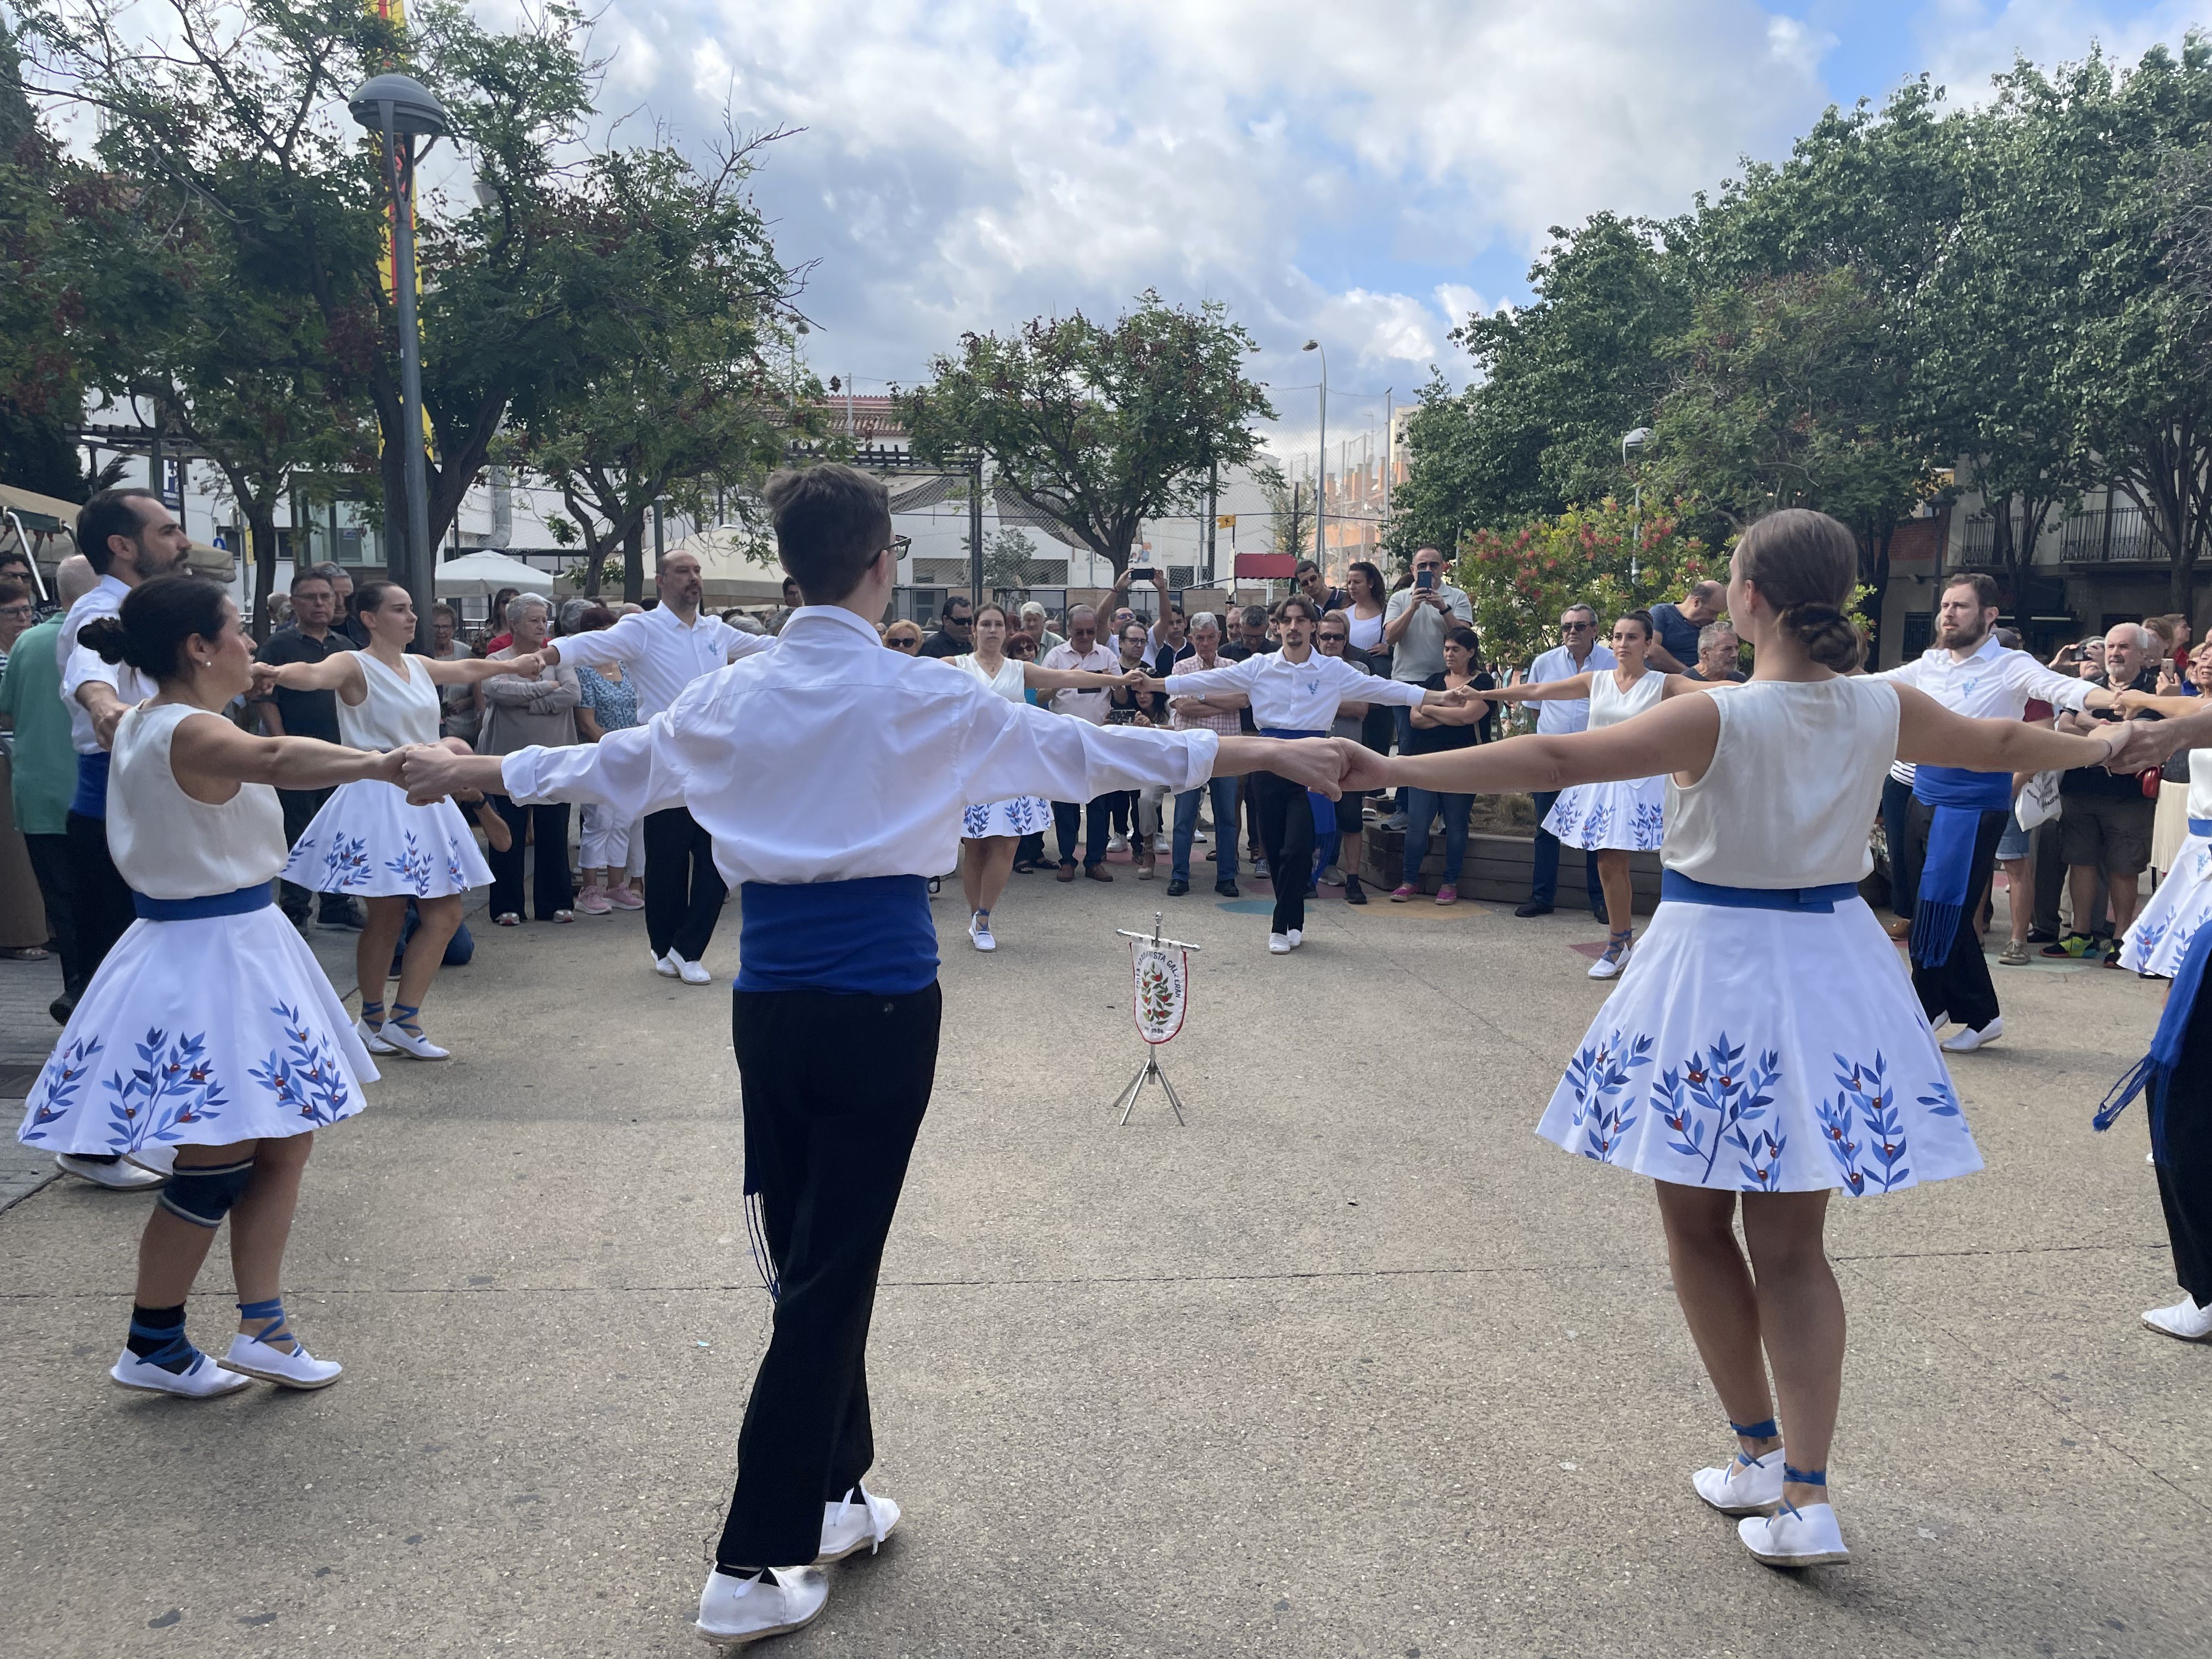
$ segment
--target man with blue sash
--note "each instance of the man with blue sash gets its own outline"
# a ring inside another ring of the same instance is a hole
[[[1989,893],[1996,847],[2012,811],[2012,775],[1899,764],[1912,793],[1904,848],[1892,847],[1892,863],[1919,871],[1910,945],[1913,981],[1924,1012],[1937,1030],[1954,1021],[1964,1028],[1941,1044],[1948,1053],[1968,1053],[2002,1034],[2002,1017],[1978,931],[1980,909]],[[1946,579],[1936,617],[1936,642],[1920,659],[1879,676],[1914,686],[1957,714],[1975,718],[2022,719],[2029,700],[2043,701],[2065,711],[2111,707],[2113,694],[2050,669],[2025,652],[2004,649],[1994,635],[2000,607],[1995,582],[1979,572],[1960,572]]]
[[[765,489],[782,560],[808,602],[787,620],[776,647],[699,678],[650,722],[574,748],[526,748],[503,757],[458,757],[441,748],[410,750],[404,782],[416,799],[480,787],[522,801],[599,801],[633,816],[684,805],[711,836],[719,870],[742,893],[743,915],[732,1024],[744,1111],[745,1188],[763,1273],[776,1299],[773,1328],[740,1431],[737,1487],[701,1605],[698,1629],[717,1642],[748,1641],[805,1625],[821,1610],[828,1588],[816,1565],[876,1547],[898,1521],[897,1505],[861,1485],[873,1451],[864,1358],[880,1257],[933,1081],[940,1013],[937,944],[926,881],[954,863],[967,805],[1028,794],[1068,801],[1161,783],[1177,792],[1267,766],[1333,789],[1340,768],[1334,748],[1197,732],[1100,726],[1010,702],[951,665],[883,650],[876,631],[897,576],[888,495],[882,483],[851,468],[829,463],[771,477]]]
[[[68,706],[78,776],[64,824],[79,963],[83,982],[64,991],[71,1005],[137,916],[133,893],[114,865],[107,842],[106,793],[110,741],[125,711],[158,693],[153,680],[125,665],[108,663],[77,641],[80,630],[97,618],[115,617],[130,591],[152,577],[185,570],[190,544],[185,532],[161,498],[147,489],[121,488],[98,492],[81,508],[74,531],[78,547],[100,580],[70,607],[55,645],[63,698]],[[60,1160],[67,1171],[114,1190],[132,1190],[161,1185],[174,1152],[149,1147],[128,1160],[112,1154],[70,1154]]]

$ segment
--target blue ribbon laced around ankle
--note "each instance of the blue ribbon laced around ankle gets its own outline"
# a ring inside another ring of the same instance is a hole
[[[249,1333],[253,1340],[264,1344],[285,1340],[295,1340],[286,1328],[286,1321],[281,1297],[248,1303],[241,1302],[238,1305],[242,1322],[267,1322],[260,1331]]]
[[[2110,1090],[2092,1121],[2096,1131],[2107,1131],[2137,1095],[2148,1091],[2153,1156],[2162,1167],[2166,1162],[2165,1142],[2166,1092],[2179,1064],[2191,1019],[2212,952],[2212,925],[2200,925],[2185,948],[2148,1053]]]
[[[198,1358],[198,1352],[188,1339],[181,1325],[173,1328],[145,1326],[134,1319],[129,1327],[131,1336],[150,1338],[167,1334],[171,1340],[153,1352],[138,1357],[141,1362],[174,1370],[179,1370],[177,1363],[189,1357]]]
[[[419,1025],[419,1005],[404,1005],[394,1003],[391,1007],[388,1023],[395,1024],[411,1036],[421,1038],[423,1034]]]
[[[1777,1419],[1771,1417],[1758,1423],[1746,1425],[1731,1421],[1729,1425],[1731,1431],[1741,1437],[1755,1439],[1776,1437],[1779,1433]]]

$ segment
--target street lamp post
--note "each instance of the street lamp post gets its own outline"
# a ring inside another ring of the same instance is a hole
[[[1639,572],[1641,493],[1640,475],[1632,479],[1633,495],[1630,577],[1632,582],[1638,579]],[[1652,437],[1651,428],[1640,427],[1623,435],[1621,445],[1624,470],[1630,466],[1633,455],[1645,446]]]
[[[1326,545],[1326,404],[1328,384],[1325,350],[1317,340],[1310,338],[1301,350],[1318,352],[1320,357],[1321,376],[1319,389],[1319,428],[1317,437],[1317,466],[1316,514],[1316,562],[1322,568],[1325,580],[1328,571]]]
[[[357,124],[380,137],[380,156],[392,207],[393,284],[401,369],[406,528],[404,562],[407,588],[416,602],[417,643],[428,649],[432,639],[435,557],[428,526],[412,199],[415,137],[442,137],[450,131],[445,112],[433,94],[413,78],[394,73],[374,76],[353,93],[348,106]]]

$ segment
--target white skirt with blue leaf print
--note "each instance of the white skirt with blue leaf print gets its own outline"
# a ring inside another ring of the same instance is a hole
[[[27,1097],[19,1140],[55,1152],[130,1154],[149,1146],[225,1144],[311,1132],[350,1116],[364,1105],[362,1085],[379,1075],[329,980],[295,927],[271,904],[245,914],[189,920],[134,922],[98,969]]]
[[[1861,1196],[1972,1173],[1983,1166],[1942,1055],[1896,946],[1863,902],[1854,898],[1826,915],[1662,902],[1568,1067],[1537,1130],[1543,1138],[1584,1157],[1677,1184],[1741,1191],[1808,1191],[1827,1188]]]
[[[1544,820],[1543,828],[1564,844],[1589,851],[1604,849],[1640,851],[1659,850],[1664,840],[1665,778],[1652,778],[1576,785],[1561,793]]]
[[[282,878],[313,891],[366,896],[443,897],[489,884],[493,877],[459,807],[447,797],[426,805],[411,805],[402,787],[380,780],[357,780],[337,787],[300,837],[282,872]]]
[[[2121,966],[2142,975],[2170,979],[2177,975],[2184,955],[2198,929],[2212,920],[2212,841],[2192,834],[2185,839],[2173,863],[2124,936],[2120,956]]]

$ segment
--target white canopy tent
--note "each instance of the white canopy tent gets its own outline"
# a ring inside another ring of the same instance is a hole
[[[438,565],[434,582],[438,598],[489,598],[507,587],[528,592],[550,595],[555,584],[555,575],[492,549],[480,549]]]
[[[779,567],[749,557],[750,534],[739,526],[705,527],[665,549],[665,554],[687,553],[699,559],[704,594],[708,599],[728,603],[752,603],[780,601],[784,574]]]

